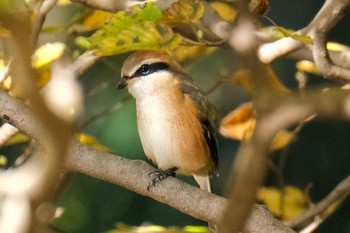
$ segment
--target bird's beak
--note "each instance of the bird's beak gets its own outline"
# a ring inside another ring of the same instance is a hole
[[[125,89],[123,88],[127,87],[128,83],[128,78],[124,76],[123,75],[117,85],[117,89]]]

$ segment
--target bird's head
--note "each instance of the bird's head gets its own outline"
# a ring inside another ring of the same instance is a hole
[[[140,97],[151,94],[159,90],[171,85],[179,82],[177,75],[184,72],[179,64],[175,60],[171,55],[164,51],[138,51],[129,56],[125,61],[122,67],[121,74],[121,79],[118,85],[118,89],[122,89],[127,87],[129,91],[135,98]]]

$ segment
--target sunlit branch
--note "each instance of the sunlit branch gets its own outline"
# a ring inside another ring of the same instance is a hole
[[[19,130],[13,126],[7,123],[6,123],[1,126],[0,127],[0,147],[6,144],[7,141],[8,143],[8,140],[18,132],[19,132]]]
[[[0,193],[6,197],[1,204],[14,204],[18,207],[26,201],[28,208],[18,208],[18,216],[10,214],[12,210],[7,208],[6,211],[2,205],[1,218],[6,217],[6,223],[1,219],[0,220],[4,224],[0,226],[1,232],[8,227],[6,224],[13,224],[21,216],[26,229],[34,229],[36,218],[34,214],[36,210],[42,202],[49,200],[55,189],[52,185],[57,183],[59,168],[64,155],[65,145],[66,139],[69,134],[69,129],[67,125],[57,119],[46,107],[37,90],[35,73],[31,67],[31,58],[33,46],[31,40],[31,21],[28,14],[21,15],[17,12],[0,9],[0,21],[3,27],[11,32],[11,51],[14,58],[12,67],[9,72],[11,76],[13,84],[13,91],[19,97],[27,101],[31,104],[31,109],[26,111],[31,122],[40,128],[35,129],[36,133],[34,138],[41,147],[42,150],[39,149],[33,153],[33,159],[19,167],[8,172],[1,172],[0,177]],[[1,91],[0,106],[0,117],[7,120],[11,124],[17,126],[16,121],[12,116],[17,114],[17,110],[11,108],[14,101],[21,102]],[[20,228],[16,232],[23,232]],[[28,223],[28,219],[33,220]]]
[[[326,47],[326,37],[329,32],[343,17],[350,4],[349,0],[327,0],[314,18],[308,26],[296,32],[297,34],[310,36],[313,40],[313,46],[308,46],[309,51],[311,49],[312,57],[321,73],[327,78],[338,79],[346,81],[350,81],[350,68],[342,64],[350,64],[348,62],[344,62],[344,59],[349,61],[349,56],[348,52],[342,52],[343,54],[338,54],[334,57],[334,52],[331,56]],[[261,61],[265,63],[269,63],[278,58],[279,58],[306,46],[300,41],[287,37],[270,43],[266,43],[261,45],[258,51],[258,55]],[[344,56],[344,53],[348,54]]]

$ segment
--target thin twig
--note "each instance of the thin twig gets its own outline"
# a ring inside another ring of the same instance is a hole
[[[107,109],[95,115],[94,115],[88,119],[82,124],[77,128],[80,129],[80,130],[84,128],[88,125],[95,121],[107,116],[121,109],[127,101],[131,99],[131,96],[129,95],[125,97],[110,108]]]
[[[331,192],[328,196],[327,196],[321,201],[303,213],[303,214],[296,218],[286,223],[287,226],[294,228],[296,228],[306,223],[307,223],[314,218],[318,216],[324,219],[324,218],[329,216],[329,214],[323,215],[330,207],[334,208],[334,210],[330,212],[333,213],[336,208],[340,206],[343,201],[350,195],[350,176],[348,176],[339,183]]]
[[[51,9],[56,5],[57,0],[43,0],[38,3],[36,20],[33,24],[32,33],[31,37],[33,47],[35,46],[38,40],[39,35],[41,31],[43,25],[45,21],[46,16]]]

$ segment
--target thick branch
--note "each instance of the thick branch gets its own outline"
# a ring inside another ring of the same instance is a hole
[[[203,191],[177,179],[170,177],[147,191],[147,187],[150,181],[148,175],[153,169],[143,161],[133,161],[111,154],[95,150],[72,140],[68,147],[64,165],[66,172],[78,172],[104,180],[121,186],[171,206],[174,208],[201,220],[211,222],[218,222],[218,219],[226,205],[227,200],[223,198],[207,192]],[[45,131],[41,124],[33,116],[24,104],[0,90],[0,117],[7,115],[17,127],[30,136],[36,138],[43,134]],[[282,223],[273,217],[270,212],[260,205],[256,205],[251,213],[249,220],[245,227],[246,232],[258,233],[283,232],[290,232],[290,229],[285,227]]]

